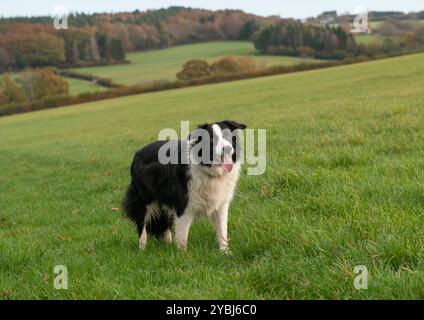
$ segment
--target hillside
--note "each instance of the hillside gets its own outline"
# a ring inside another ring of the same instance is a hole
[[[124,298],[277,299],[338,298],[357,299],[423,299],[424,265],[423,211],[424,207],[424,98],[422,90],[424,82],[424,54],[409,56],[334,68],[141,95],[0,118],[0,298],[68,298],[77,299]],[[267,173],[262,176],[242,176],[230,215],[230,239],[233,255],[224,257],[217,250],[213,230],[207,221],[195,224],[191,231],[187,254],[155,241],[150,241],[145,252],[139,252],[134,228],[119,212],[122,196],[129,180],[129,166],[134,152],[143,145],[156,139],[159,131],[167,127],[179,130],[180,120],[190,120],[192,125],[227,118],[248,123],[250,128],[267,128]],[[69,290],[53,290],[54,265],[66,265],[69,271]],[[368,290],[357,291],[353,288],[354,268],[365,264],[370,274]]]
[[[184,63],[189,60],[194,59],[203,59],[209,61],[214,61],[227,56],[250,56],[254,57],[259,67],[267,67],[277,65],[291,65],[306,62],[320,61],[319,60],[280,56],[263,56],[258,53],[251,42],[243,41],[227,41],[223,42],[212,42],[179,46],[171,48],[144,52],[130,53],[127,57],[132,64],[84,68],[75,69],[75,71],[87,74],[93,74],[104,78],[108,78],[118,83],[126,85],[142,84],[165,80],[176,80],[176,74],[181,70]]]

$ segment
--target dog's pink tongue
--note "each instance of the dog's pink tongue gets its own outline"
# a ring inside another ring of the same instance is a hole
[[[221,167],[227,172],[231,172],[233,168],[233,163],[231,157],[232,156],[222,156],[221,159]]]

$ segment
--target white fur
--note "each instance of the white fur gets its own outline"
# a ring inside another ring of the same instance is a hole
[[[211,126],[213,130],[215,134],[215,135],[218,139],[217,143],[215,145],[214,155],[221,156],[223,153],[223,149],[228,147],[231,151],[231,155],[234,151],[232,145],[228,140],[224,139],[222,130],[219,125],[215,124]],[[215,160],[220,161],[220,158]]]
[[[166,230],[164,234],[164,241],[169,244],[172,244],[172,231],[170,230]]]
[[[158,204],[155,202],[154,201],[151,205],[147,206],[147,209],[145,217],[145,225],[139,239],[139,245],[140,249],[144,249],[147,243],[147,238],[146,223],[154,216],[157,211],[158,213]]]
[[[183,215],[175,220],[176,242],[180,248],[186,249],[188,234],[191,224],[195,218],[203,216],[209,217],[214,223],[220,249],[226,251],[228,247],[227,229],[229,205],[233,197],[240,170],[240,165],[236,162],[232,171],[227,173],[219,166],[214,165],[210,168],[206,168],[198,165],[190,164],[190,174],[191,178],[188,187],[188,203]]]
[[[146,227],[145,225],[139,239],[139,245],[140,249],[144,249],[146,245],[147,241],[147,234]]]

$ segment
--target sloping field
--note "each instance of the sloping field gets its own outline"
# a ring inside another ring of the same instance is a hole
[[[165,80],[175,80],[177,73],[181,70],[184,63],[189,60],[194,59],[203,59],[211,62],[227,56],[251,56],[255,58],[259,67],[265,67],[277,65],[292,65],[304,62],[313,62],[318,60],[293,57],[277,56],[260,56],[254,48],[252,42],[234,41],[227,41],[223,42],[211,42],[179,46],[166,49],[143,52],[131,53],[126,56],[130,60],[132,64],[83,68],[75,69],[75,71],[88,74],[93,74],[105,78],[111,79],[117,83],[128,85],[142,84]]]
[[[270,299],[349,298],[360,299],[404,298],[424,299],[424,54],[334,68],[149,94],[0,118],[0,298],[96,298],[247,298]],[[138,250],[135,230],[118,209],[129,178],[129,166],[134,152],[143,145],[156,139],[160,130],[167,127],[179,130],[180,120],[190,120],[192,125],[226,118],[242,121],[252,128],[267,128],[267,172],[261,176],[247,176],[244,171],[231,209],[229,227],[232,256],[219,254],[211,224],[207,220],[195,224],[191,230],[188,251],[183,253],[151,238],[145,253]],[[65,265],[68,270],[68,290],[55,290],[53,285],[55,265]],[[354,289],[354,268],[364,265],[369,273],[367,290]]]

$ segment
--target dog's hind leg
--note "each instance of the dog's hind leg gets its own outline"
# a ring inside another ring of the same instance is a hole
[[[142,251],[144,249],[147,243],[147,233],[145,225],[144,226],[139,237],[139,247]]]
[[[173,239],[172,238],[172,231],[169,229],[168,229],[164,232],[163,237],[164,241],[169,244],[172,244]]]
[[[144,249],[147,243],[146,217],[147,211],[147,210],[146,206],[142,206],[144,207],[139,208],[137,217],[134,219],[136,224],[138,233],[139,241],[139,247],[140,249]]]
[[[187,247],[187,241],[190,227],[193,221],[193,214],[190,210],[186,210],[182,216],[176,218],[175,221],[175,232],[176,242],[179,249],[185,250]]]

